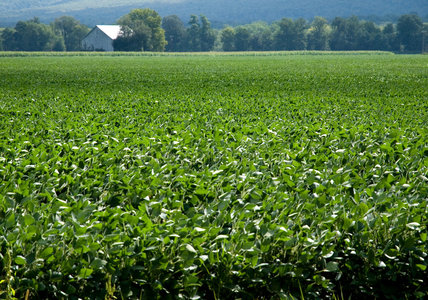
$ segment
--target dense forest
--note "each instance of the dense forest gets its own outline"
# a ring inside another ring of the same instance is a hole
[[[210,20],[214,28],[221,29],[226,23],[234,26],[251,23],[260,20],[271,23],[284,17],[295,19],[301,17],[311,21],[315,16],[322,16],[331,21],[336,17],[349,17],[354,15],[367,20],[371,20],[377,23],[384,22],[397,22],[399,16],[404,14],[417,13],[424,21],[428,21],[428,2],[424,0],[414,0],[410,1],[404,0],[317,0],[266,0],[262,2],[258,0],[161,0],[157,1],[147,0],[101,0],[95,1],[73,0],[28,0],[10,1],[0,0],[0,27],[13,26],[18,20],[24,20],[39,16],[42,22],[48,23],[65,14],[72,16],[91,28],[98,24],[111,24],[134,8],[139,7],[149,7],[157,11],[162,17],[175,14],[185,21],[191,14],[199,15],[204,14]]]
[[[371,21],[359,19],[355,16],[346,18],[336,17],[330,21],[322,17],[316,17],[310,22],[302,18],[295,19],[283,18],[270,24],[263,22],[254,22],[249,24],[236,26],[225,26],[221,29],[214,29],[206,16],[191,15],[188,21],[184,22],[176,15],[167,16],[163,18],[155,11],[151,9],[135,9],[120,18],[117,23],[122,26],[122,35],[113,43],[116,51],[167,51],[171,52],[198,51],[270,51],[293,50],[381,50],[408,53],[417,53],[425,50],[428,38],[428,27],[417,14],[406,14],[399,17],[397,23],[386,23],[379,25]],[[72,17],[64,16],[54,20],[51,24],[44,24],[37,17],[27,21],[18,21],[14,28],[6,28],[2,30],[0,37],[0,50],[11,51],[80,51],[80,42],[90,29]]]

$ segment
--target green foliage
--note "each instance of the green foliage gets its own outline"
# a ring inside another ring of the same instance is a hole
[[[0,28],[0,51],[3,51],[3,39],[2,34],[4,30],[4,28]]]
[[[274,44],[274,32],[278,30],[278,26],[276,23],[271,26],[263,22],[257,22],[240,26],[234,28],[227,25],[220,33],[220,38],[223,51],[271,51],[275,49]]]
[[[187,51],[210,51],[213,49],[216,37],[214,32],[208,19],[208,18],[203,15],[199,17],[195,15],[190,15],[189,26],[186,31],[187,32],[186,37],[187,37],[186,42],[186,47],[185,47]]]
[[[423,24],[421,19],[418,15],[413,14],[409,15],[402,15],[397,22],[397,26],[398,38],[401,44],[405,47],[403,48],[407,51],[419,52],[422,48],[422,34]]]
[[[70,51],[77,51],[81,49],[80,44],[83,38],[88,34],[89,30],[85,25],[83,25],[78,21],[72,17],[68,16],[63,16],[56,19],[52,24],[55,33],[56,33],[61,37],[64,42],[64,46],[65,50]]]
[[[187,41],[187,45],[186,49],[190,51],[196,52],[201,50],[200,29],[199,19],[197,15],[191,15],[190,18],[188,25],[190,26],[187,29],[187,37],[188,37]]]
[[[399,43],[397,43],[397,34],[393,25],[391,24],[386,25],[383,29],[372,22],[368,21],[362,21],[354,16],[349,18],[336,18],[331,22],[332,30],[330,38],[330,48],[333,50],[378,50],[399,51]]]
[[[209,51],[213,49],[216,37],[215,36],[213,29],[211,29],[211,24],[206,16],[202,15],[200,17],[201,24],[200,31],[200,36],[201,48],[200,46],[201,51]]]
[[[413,48],[404,45],[406,44],[405,38],[400,39],[394,24],[390,23],[383,26],[379,26],[370,21],[363,21],[354,16],[349,18],[345,18],[337,17],[329,24],[327,20],[321,17],[316,17],[310,25],[303,19],[293,20],[285,17],[281,20],[270,25],[260,22],[237,27],[233,28],[229,26],[224,28],[221,32],[221,39],[224,51],[231,51],[235,50],[239,51],[294,50],[330,50],[341,51],[370,50],[400,51],[400,41],[406,52]],[[421,48],[421,40],[422,35],[419,27],[409,27],[403,37],[413,36],[412,41]]]
[[[348,54],[318,55],[284,52],[259,54],[203,55],[145,53],[140,56],[114,57],[125,53],[94,56],[83,53],[46,57],[1,58],[0,63],[0,268],[0,297],[23,299],[28,290],[29,299],[110,299],[201,298],[205,299],[320,298],[362,299],[367,298],[413,299],[428,297],[427,267],[428,181],[427,96],[426,56]]]
[[[354,16],[348,19],[337,17],[333,20],[332,25],[333,30],[331,39],[330,44],[332,50],[356,50],[358,46],[359,37],[360,37],[362,30],[361,31],[360,20]]]
[[[227,26],[221,31],[213,30],[207,17],[191,15],[187,29],[178,16],[174,15],[165,17],[162,21],[162,29],[160,16],[153,9],[135,9],[117,21],[122,25],[121,35],[113,42],[114,50],[119,51],[158,51],[181,52],[190,51],[194,52],[218,50],[229,51],[285,51],[307,50],[326,51],[330,49],[336,51],[351,51],[360,50],[406,52],[422,51],[423,24],[417,15],[403,15],[396,27],[392,22],[382,26],[377,25],[371,21],[362,21],[355,16],[348,18],[336,17],[330,25],[323,17],[316,17],[310,25],[302,18],[295,20],[285,18],[270,25],[263,22],[259,22],[233,27]],[[47,40],[34,32],[35,23],[40,28],[46,27],[36,19],[28,22],[19,22],[14,29],[5,29],[1,35],[5,43],[4,50],[11,51],[24,51],[29,49],[62,51],[66,49],[74,51],[79,49],[79,42],[87,32],[87,28],[70,17],[61,17],[52,24],[55,35],[50,35]],[[28,23],[33,26],[22,26]],[[44,48],[37,44],[45,44]]]
[[[186,50],[185,46],[186,40],[186,29],[182,21],[179,17],[175,15],[170,15],[172,16],[167,16],[163,18],[162,23],[162,27],[165,32],[165,38],[167,43],[166,47],[166,51],[175,52],[180,52]]]
[[[0,49],[0,50],[13,51],[63,51],[67,50],[72,51],[80,50],[80,40],[86,35],[89,30],[86,26],[81,25],[78,21],[71,17],[65,16],[55,20],[51,25],[42,24],[38,18],[27,21],[21,21],[16,24],[15,28],[6,28],[4,31],[0,32],[0,39],[4,41],[4,49]]]
[[[305,30],[307,29],[307,24],[305,20],[300,18],[295,21],[288,18],[284,18],[278,22],[278,29],[275,33],[274,39],[275,45],[275,50],[305,50],[306,48]]]
[[[231,51],[235,50],[235,31],[232,27],[228,26],[221,31],[221,37],[222,47],[223,51]]]
[[[313,21],[309,29],[307,38],[308,42],[307,48],[310,50],[329,50],[329,43],[331,28],[330,28],[327,20],[321,17],[317,16]]]
[[[346,16],[355,15],[373,20],[378,23],[393,22],[402,14],[410,12],[418,12],[427,21],[428,17],[426,0],[399,1],[381,0],[363,0],[355,1],[333,0],[264,0],[262,6],[260,0],[200,0],[196,1],[188,0],[167,0],[157,1],[119,0],[115,1],[109,0],[101,0],[88,2],[81,0],[37,0],[18,0],[13,1],[0,1],[0,25],[7,23],[15,23],[19,20],[28,19],[36,15],[43,16],[47,22],[54,16],[60,16],[65,12],[70,12],[84,24],[93,26],[97,24],[111,24],[121,16],[129,11],[131,7],[138,7],[144,4],[157,11],[163,16],[176,14],[184,20],[191,14],[206,14],[210,20],[216,20],[216,26],[221,27],[225,24],[236,25],[249,23],[261,20],[271,23],[284,17],[295,19],[301,17],[311,21],[315,16],[320,15],[328,19],[332,19],[337,16]]]
[[[397,36],[395,25],[391,23],[388,23],[383,27],[382,32],[384,36],[383,41],[384,41],[384,45],[383,49],[387,50],[388,51],[396,51],[400,49],[400,43]]]
[[[19,21],[16,25],[14,29],[7,28],[2,33],[3,46],[4,50],[13,51],[17,50],[26,51],[48,51],[52,50],[58,46],[58,42],[52,29],[49,25],[40,23],[39,18],[35,18],[28,21]]]
[[[148,8],[143,9],[134,9],[128,14],[120,18],[117,23],[123,27],[122,34],[114,42],[114,49],[120,51],[164,51],[166,43],[164,31],[161,26],[162,19],[157,12]]]
[[[250,38],[251,36],[249,30],[243,26],[239,26],[235,29],[234,36],[234,49],[237,51],[244,51],[249,49],[250,47]]]

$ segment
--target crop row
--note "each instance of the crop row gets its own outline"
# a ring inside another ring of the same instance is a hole
[[[0,226],[0,287],[4,297],[66,298],[241,298],[335,297],[422,298],[428,295],[427,268],[428,178],[426,56],[329,56],[271,57],[194,56],[184,57],[41,57],[1,58],[0,63]]]
[[[52,57],[83,56],[129,56],[133,57],[140,56],[146,56],[150,57],[155,56],[167,57],[172,56],[183,56],[187,57],[202,56],[226,56],[230,57],[241,56],[268,56],[311,55],[309,56],[318,55],[364,55],[393,55],[393,52],[385,51],[366,51],[362,50],[358,51],[319,51],[310,50],[306,51],[248,51],[226,52],[218,52],[214,51],[208,52],[147,52],[149,51],[141,52],[123,52],[119,51],[111,52],[85,52],[81,51],[77,52],[69,51],[71,52],[56,52],[52,51],[46,52],[33,51],[35,52],[15,51],[0,51],[0,57],[38,57],[43,56]]]

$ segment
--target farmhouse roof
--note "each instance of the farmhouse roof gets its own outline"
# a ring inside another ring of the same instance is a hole
[[[121,30],[121,26],[119,25],[96,25],[97,28],[103,32],[109,37],[113,40],[115,40],[119,35]]]

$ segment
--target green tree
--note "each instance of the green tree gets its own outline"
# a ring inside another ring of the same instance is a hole
[[[361,28],[361,24],[359,20],[355,15],[347,19],[339,17],[336,17],[331,24],[332,26],[332,32],[330,42],[330,48],[333,50],[358,50],[358,45]]]
[[[229,26],[227,26],[222,30],[220,34],[221,36],[222,47],[223,51],[234,51],[235,39],[235,32],[233,28]]]
[[[307,21],[306,20],[302,18],[298,18],[294,23],[294,30],[295,34],[294,39],[295,50],[305,50],[306,48],[306,32],[309,26]]]
[[[4,29],[2,28],[0,28],[0,51],[3,51],[3,33]]]
[[[428,36],[428,23],[424,23],[423,25],[422,34],[422,44],[421,42],[422,48],[422,53],[423,53],[427,52]]]
[[[66,51],[66,48],[63,37],[61,36],[55,35],[51,43],[51,50],[54,51]]]
[[[273,36],[274,28],[263,22],[255,22],[244,26],[249,30],[250,34],[250,49],[254,51],[268,51],[273,49]]]
[[[15,38],[15,34],[16,30],[12,28],[5,28],[2,33],[2,38],[1,36],[2,42],[2,46],[4,51],[11,51],[16,50],[17,47]]]
[[[51,27],[48,25],[40,23],[39,18],[35,18],[28,21],[19,21],[16,25],[14,29],[5,29],[2,34],[3,40],[3,46],[5,50],[14,51],[50,51],[60,44]]]
[[[360,24],[361,29],[358,31],[357,50],[385,50],[386,46],[386,41],[382,32],[381,28],[371,21],[365,21]]]
[[[391,23],[387,23],[382,30],[385,42],[385,46],[384,50],[391,51],[398,51],[400,47],[395,26]]]
[[[165,33],[161,26],[162,19],[157,12],[151,9],[146,8],[144,9],[134,9],[128,14],[120,18],[117,23],[122,26],[121,36],[114,41],[114,46],[115,50],[132,51],[164,51],[166,43],[165,37]]]
[[[306,46],[305,43],[305,31],[307,27],[307,22],[301,18],[294,21],[288,18],[284,18],[278,22],[278,29],[274,36],[276,50],[304,50]]]
[[[194,15],[190,16],[189,26],[187,29],[187,38],[188,36],[187,43],[187,49],[190,51],[200,51],[201,49],[200,30],[201,30],[198,16]]]
[[[0,51],[3,51],[3,39],[2,34],[4,30],[4,28],[0,28]]]
[[[166,51],[177,52],[186,50],[184,45],[186,38],[186,29],[182,21],[179,17],[175,15],[170,15],[172,16],[167,16],[163,18],[162,23],[162,27],[165,32],[165,38],[167,43],[166,47]]]
[[[89,28],[83,25],[77,20],[72,17],[68,16],[62,16],[62,17],[55,19],[52,25],[53,29],[55,33],[63,38],[66,51],[76,51],[80,50],[80,43],[82,39],[86,36],[89,31]]]
[[[313,21],[309,30],[307,38],[308,40],[308,44],[307,48],[310,50],[329,50],[329,42],[331,29],[330,28],[327,20],[321,17],[317,16]]]
[[[282,20],[278,22],[278,29],[274,35],[275,47],[276,50],[291,50],[292,48],[293,23],[292,19],[288,18],[283,18]]]
[[[200,30],[200,41],[201,45],[200,47],[201,51],[211,51],[214,45],[216,37],[209,21],[207,17],[201,14],[200,19],[201,23]]]
[[[190,15],[189,26],[186,31],[187,35],[186,44],[186,49],[189,51],[211,51],[213,48],[216,41],[216,32],[212,29],[208,18],[203,15],[199,17],[195,15]]]
[[[113,42],[113,46],[115,51],[144,51],[145,45],[149,42],[147,42],[150,37],[150,29],[145,24],[140,24],[137,31],[132,30],[130,27],[122,25],[120,34]]]
[[[396,47],[394,26],[392,24],[386,25],[383,29],[371,21],[361,21],[356,17],[354,16],[346,19],[337,17],[332,21],[332,32],[330,42],[330,46],[332,50],[394,50]]]
[[[250,50],[249,48],[251,35],[248,29],[243,26],[238,26],[235,30],[235,39],[234,37],[235,50],[240,51],[246,51]]]
[[[398,20],[397,25],[398,40],[403,47],[405,51],[413,52],[421,50],[422,38],[422,34],[423,24],[421,19],[418,15],[412,14],[402,15]]]

